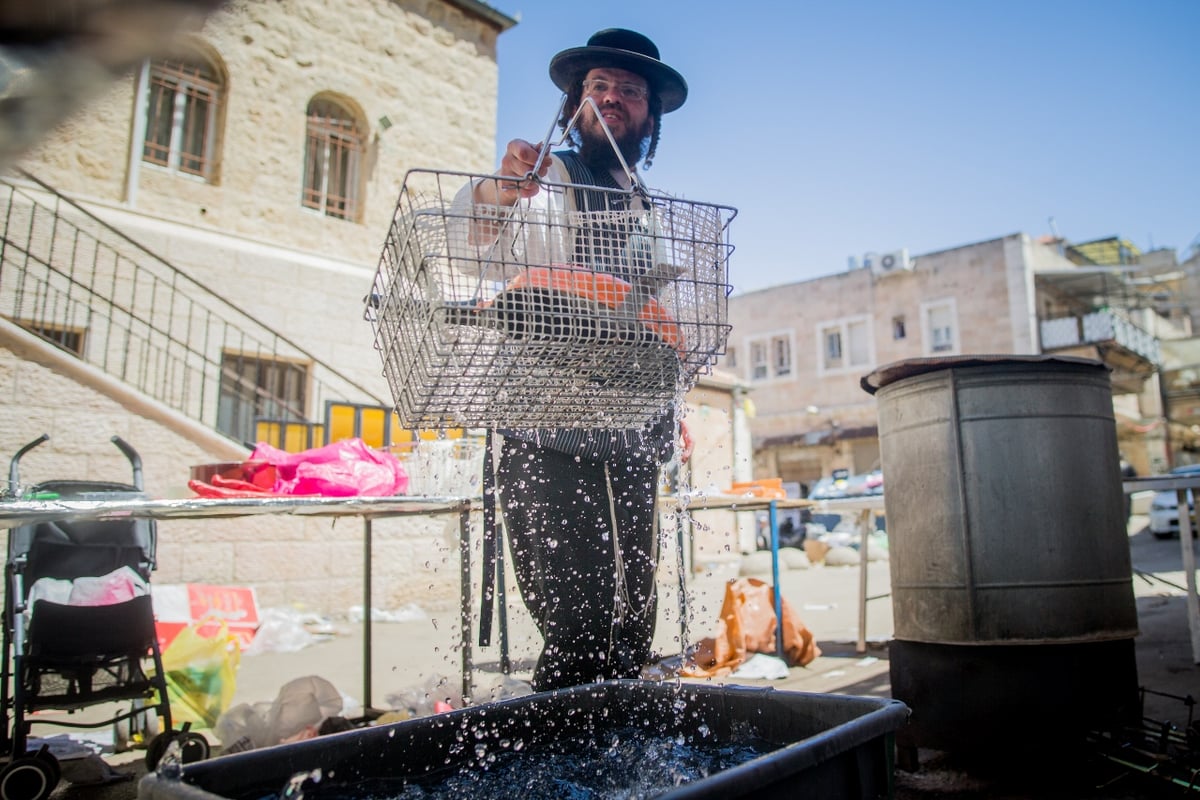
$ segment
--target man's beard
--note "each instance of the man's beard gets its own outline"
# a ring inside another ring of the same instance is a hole
[[[585,128],[581,126],[576,129],[579,145],[579,155],[582,161],[593,169],[611,170],[620,168],[621,164],[607,136],[598,123]],[[632,169],[647,153],[650,141],[651,119],[648,116],[641,131],[628,130],[623,136],[614,137],[626,165]]]

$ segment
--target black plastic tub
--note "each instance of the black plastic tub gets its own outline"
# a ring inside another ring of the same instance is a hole
[[[183,766],[178,779],[159,773],[145,775],[138,787],[139,800],[259,800],[279,797],[296,776],[320,769],[320,781],[301,791],[304,798],[431,797],[460,795],[428,787],[440,777],[492,770],[496,753],[519,760],[559,740],[589,736],[604,745],[634,728],[678,742],[717,745],[756,742],[759,754],[738,764],[658,792],[613,795],[670,798],[784,797],[875,798],[892,796],[894,733],[905,724],[910,711],[902,702],[884,698],[782,691],[766,688],[628,680],[606,682],[478,705],[438,715],[329,735],[301,742],[224,756]],[[531,796],[519,781],[487,795],[490,800]],[[632,758],[628,767],[632,772],[644,758]],[[524,776],[549,781],[553,774]]]

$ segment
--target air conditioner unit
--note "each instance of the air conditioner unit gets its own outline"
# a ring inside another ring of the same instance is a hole
[[[873,254],[870,263],[873,273],[882,276],[912,270],[912,263],[909,258],[907,248],[895,251],[879,254]]]

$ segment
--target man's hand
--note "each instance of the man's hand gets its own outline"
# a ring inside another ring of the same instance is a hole
[[[539,187],[536,181],[525,179],[533,170],[541,154],[544,143],[532,144],[522,139],[514,139],[508,143],[497,172],[500,176],[511,176],[521,179],[520,181],[482,181],[475,188],[475,200],[479,203],[498,205],[514,205],[519,199],[532,197],[538,193]],[[549,168],[548,158],[542,164],[537,173],[537,177],[545,177]]]

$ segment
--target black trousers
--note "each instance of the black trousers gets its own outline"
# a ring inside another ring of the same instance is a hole
[[[658,539],[655,508],[659,473],[658,455],[640,447],[602,463],[589,461],[516,439],[505,438],[495,476],[515,573],[525,604],[543,638],[543,647],[534,672],[532,686],[539,692],[613,678],[637,677],[650,658],[656,618],[656,574]]]

